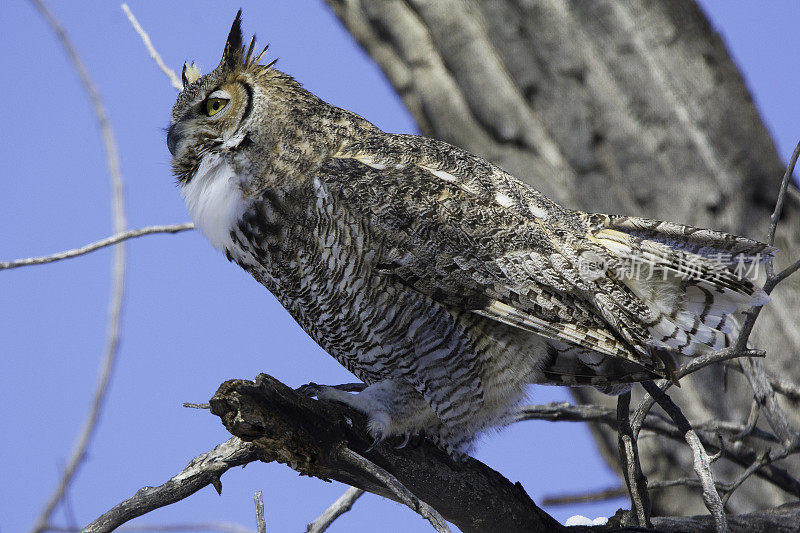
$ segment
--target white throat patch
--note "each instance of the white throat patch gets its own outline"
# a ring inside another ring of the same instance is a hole
[[[214,247],[222,251],[233,248],[230,233],[251,203],[243,197],[240,186],[246,178],[236,174],[230,165],[218,155],[210,154],[203,158],[195,175],[187,184],[181,186],[181,192],[190,215],[196,226],[206,237]]]

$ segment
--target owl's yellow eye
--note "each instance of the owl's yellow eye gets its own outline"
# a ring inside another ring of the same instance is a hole
[[[205,106],[208,117],[213,116],[222,110],[228,103],[229,99],[219,98],[207,98]]]

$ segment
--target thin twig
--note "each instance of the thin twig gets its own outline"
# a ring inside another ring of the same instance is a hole
[[[51,255],[19,259],[6,262],[0,262],[0,270],[18,268],[18,267],[44,264],[84,255],[97,250],[120,243],[127,240],[149,234],[164,233],[176,233],[193,229],[194,225],[191,223],[182,223],[184,224],[166,225],[157,225],[131,230],[121,232],[106,238],[89,244],[79,248],[59,252]]]
[[[799,259],[793,263],[785,268],[777,274],[771,279],[771,283],[772,287],[773,287],[785,279],[792,274],[800,269],[800,259]]]
[[[256,511],[256,515],[257,529],[258,533],[266,533],[266,524],[264,514],[264,507],[262,491],[260,490],[254,493],[254,500]]]
[[[782,180],[778,196],[774,210],[770,218],[770,229],[768,235],[768,245],[773,246],[778,223],[782,212],[787,189],[800,152],[800,141],[793,153]],[[746,347],[750,335],[763,306],[754,306],[747,311],[735,347],[741,349]],[[767,278],[763,290],[769,295],[777,284],[794,271],[796,265],[800,269],[800,260],[786,269],[777,276],[774,275],[774,258],[770,257],[765,266]]]
[[[353,466],[368,472],[385,486],[404,504],[430,522],[434,529],[440,533],[450,533],[450,529],[447,523],[439,513],[425,502],[419,499],[411,492],[392,474],[346,447],[341,447],[339,451],[339,457],[344,461]]]
[[[356,500],[362,496],[365,491],[356,487],[350,487],[317,518],[312,523],[308,524],[306,533],[323,533],[337,518],[351,509]]]
[[[647,488],[647,480],[642,471],[639,460],[637,441],[633,434],[630,424],[629,413],[631,395],[629,391],[618,396],[617,411],[617,427],[619,452],[623,467],[624,478],[627,485],[633,511],[634,511],[639,527],[652,527],[650,519],[650,503]]]
[[[782,213],[786,195],[797,160],[800,155],[800,143],[799,141],[791,157],[782,180],[778,196],[774,210],[770,218],[770,228],[768,236],[768,244],[773,247],[778,224]],[[774,262],[771,258],[766,265],[766,273],[768,278],[774,277]]]
[[[732,437],[733,440],[741,440],[751,435],[756,428],[756,426],[759,416],[760,409],[758,401],[751,402],[751,407],[745,426],[742,430],[735,433]]]
[[[736,358],[749,358],[756,357],[761,358],[765,356],[765,352],[761,350],[752,350],[740,348],[737,343],[735,346],[700,356],[693,359],[675,374],[678,380],[709,365],[726,361]],[[632,427],[634,436],[638,438],[639,432],[645,419],[655,402],[652,396],[644,395],[634,412],[632,419]],[[666,391],[674,382],[666,380],[659,380],[656,383],[662,391]]]
[[[738,361],[754,392],[756,400],[760,405],[768,422],[785,447],[790,447],[799,441],[797,432],[792,429],[784,412],[777,401],[777,396],[768,381],[762,361],[744,358]]]
[[[61,500],[67,488],[84,459],[98,422],[115,362],[119,340],[120,322],[124,295],[125,265],[126,258],[124,245],[120,244],[115,249],[112,266],[113,278],[109,307],[109,317],[104,356],[92,403],[86,421],[57,487],[46,504],[33,530],[37,532],[45,530],[55,508]],[[112,192],[113,227],[116,233],[125,232],[126,222],[124,206],[124,185],[116,143],[112,127],[106,109],[88,72],[62,25],[42,0],[29,0],[51,27],[68,56],[80,79],[92,103],[95,115],[102,133]]]
[[[781,394],[794,401],[800,401],[800,387],[797,385],[789,381],[774,375],[767,369],[765,369],[768,381],[776,393]],[[726,367],[743,374],[743,372],[738,364],[728,363]]]
[[[606,501],[626,496],[628,492],[627,488],[623,486],[616,486],[591,492],[559,495],[555,496],[544,496],[541,501],[542,506],[550,506],[571,505],[581,503],[589,503]],[[701,482],[695,477],[687,477],[670,480],[648,480],[648,491],[661,490],[677,486],[702,487]],[[721,483],[717,483],[717,487],[724,490],[729,487]]]
[[[576,405],[565,402],[552,402],[547,404],[524,406],[518,409],[511,419],[510,423],[532,420],[541,420],[553,422],[561,421],[602,423],[616,431],[617,426],[616,411],[611,408],[594,404]],[[733,441],[737,434],[747,432],[753,437],[769,442],[778,442],[778,438],[773,434],[758,428],[751,428],[745,424],[739,424],[725,421],[712,420],[695,424],[694,429],[717,433],[721,432],[730,433]],[[673,421],[657,413],[649,412],[641,425],[641,430],[648,430],[667,437],[683,442],[683,435],[677,429]]]
[[[152,43],[150,37],[141,26],[127,4],[123,3],[121,7],[134,29],[140,36],[148,52],[159,68],[168,78],[172,86],[179,91],[183,90],[182,84],[175,72],[166,65]]]
[[[591,492],[572,494],[566,494],[554,496],[544,496],[541,501],[541,506],[551,506],[570,505],[580,503],[586,503],[606,501],[613,499],[624,497],[629,494],[627,488],[623,486],[618,486]]]
[[[709,458],[699,438],[682,412],[669,396],[665,393],[652,381],[646,381],[641,384],[649,394],[654,397],[664,411],[668,413],[683,433],[687,443],[692,448],[694,469],[701,482],[704,502],[714,519],[715,526],[717,533],[725,533],[729,531],[728,523],[724,511],[724,507],[716,487],[710,468]]]
[[[723,506],[726,505],[729,499],[738,487],[761,467],[768,463],[769,457],[769,451],[765,450],[761,454],[758,461],[753,462],[750,466],[741,473],[738,477],[727,489],[721,500]]]

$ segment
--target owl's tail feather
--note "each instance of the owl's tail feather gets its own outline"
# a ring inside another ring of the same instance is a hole
[[[628,217],[610,217],[608,225],[617,227],[597,230],[593,233],[594,240],[613,253],[620,261],[616,268],[617,277],[652,311],[652,319],[646,324],[655,348],[674,351],[687,356],[694,356],[731,346],[739,329],[734,313],[746,307],[764,305],[770,298],[746,274],[757,273],[757,264],[774,255],[775,249],[762,243],[737,236],[675,224]]]
[[[689,252],[721,262],[728,263],[749,262],[753,261],[762,262],[773,257],[778,250],[774,247],[748,238],[717,231],[669,222],[637,217],[597,215],[588,215],[597,224],[598,217],[603,217],[600,225],[605,228],[617,230],[642,239],[658,242],[666,245],[673,249]]]

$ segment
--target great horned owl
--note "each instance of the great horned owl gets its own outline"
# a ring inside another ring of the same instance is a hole
[[[425,433],[450,452],[464,452],[480,431],[502,423],[531,383],[589,385],[616,394],[637,381],[672,375],[674,361],[728,346],[737,327],[732,315],[743,306],[765,304],[767,295],[733,268],[769,257],[774,250],[759,242],[719,232],[641,218],[585,213],[564,208],[485,160],[443,142],[418,136],[387,134],[359,116],[321,101],[288,75],[260,62],[263,53],[254,55],[254,38],[245,50],[237,14],[218,67],[203,77],[194,65],[184,65],[183,88],[172,111],[167,140],[179,186],[195,224],[214,246],[267,287],[319,345],[369,386],[356,395],[329,388],[318,389],[319,397],[347,403],[367,414],[371,433],[377,438]]]

